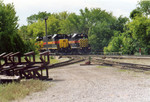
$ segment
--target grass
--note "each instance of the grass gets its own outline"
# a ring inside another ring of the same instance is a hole
[[[4,84],[0,84],[0,102],[9,102],[13,100],[17,100],[21,99],[30,94],[36,92],[41,91],[47,89],[49,85],[48,84],[48,83],[38,80],[28,80],[24,81],[19,82],[21,83],[12,82],[14,83]],[[58,60],[53,58],[54,57],[50,57],[50,64],[58,63],[59,62]],[[40,55],[36,55],[35,57],[36,61],[40,61],[39,56]],[[22,61],[25,61],[24,58],[25,57],[22,57]]]
[[[150,71],[144,71],[145,74],[150,74]]]
[[[98,68],[108,68],[108,66],[98,66]]]
[[[47,89],[49,85],[48,84],[48,83],[38,80],[28,80],[24,81],[19,82],[21,83],[12,82],[14,83],[4,84],[0,84],[0,102],[9,102],[13,100],[17,100],[21,99],[30,94],[36,92],[41,91]],[[59,61],[50,56],[50,64],[58,63]],[[40,61],[39,56],[40,55],[36,55],[35,57],[36,61]],[[22,61],[25,61],[24,58],[25,57],[22,57]]]
[[[130,70],[123,69],[119,69],[119,72],[128,72]]]
[[[0,87],[0,102],[8,102],[14,100],[18,100],[25,97],[26,96],[34,92],[42,91],[43,90],[47,89],[49,85],[48,84],[48,83],[40,81],[41,80],[26,80],[28,81],[23,81],[19,83],[15,83],[15,82],[7,84],[1,84]]]
[[[122,69],[119,69],[119,72],[127,73],[133,76],[134,77],[138,77],[138,73],[134,71],[137,71],[135,70]]]
[[[50,59],[50,64],[54,64],[60,62],[56,59]]]
[[[54,57],[50,56],[50,64],[54,64],[60,62],[56,59],[54,59]],[[40,55],[36,55],[35,58],[35,60],[39,62],[40,61],[41,61],[39,57],[40,57]]]

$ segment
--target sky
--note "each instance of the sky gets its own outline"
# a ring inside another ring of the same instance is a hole
[[[2,1],[6,4],[9,3],[13,3],[15,5],[15,9],[17,14],[15,15],[19,16],[19,20],[18,22],[20,26],[25,25],[27,25],[27,17],[32,16],[30,15],[36,14],[40,11],[41,12],[56,13],[66,11],[70,13],[73,12],[77,14],[80,14],[80,9],[84,9],[85,7],[90,8],[101,8],[102,10],[106,10],[108,12],[112,12],[114,16],[119,17],[121,15],[128,17],[129,17],[131,11],[136,8],[137,4],[139,0],[4,0]]]

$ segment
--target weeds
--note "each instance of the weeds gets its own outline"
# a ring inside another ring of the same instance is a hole
[[[50,64],[54,64],[59,62],[59,60],[55,59],[50,59]]]
[[[143,73],[147,74],[150,74],[150,71],[146,71]]]
[[[108,66],[98,66],[98,68],[108,68]]]
[[[128,72],[128,70],[124,69],[119,69],[119,72]]]
[[[15,83],[15,82],[7,84],[4,84],[0,85],[0,102],[8,102],[13,100],[17,100],[23,98],[28,95],[34,92],[36,92],[44,90],[48,87],[48,84],[45,82],[43,82],[39,80],[30,80],[26,81],[23,81],[19,83]]]

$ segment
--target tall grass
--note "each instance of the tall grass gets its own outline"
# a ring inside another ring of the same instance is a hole
[[[54,64],[59,62],[59,60],[55,59],[50,59],[50,64]]]
[[[48,88],[49,84],[45,82],[39,81],[41,80],[30,80],[26,81],[22,81],[19,83],[15,83],[15,82],[7,84],[1,84],[0,87],[0,102],[8,102],[13,100],[17,100],[23,98],[28,95],[34,92],[36,92],[44,90]]]

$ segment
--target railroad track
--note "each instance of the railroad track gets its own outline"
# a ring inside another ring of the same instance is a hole
[[[79,56],[75,57],[70,56],[66,56],[70,59],[67,61],[66,61],[54,64],[48,66],[49,69],[54,68],[55,68],[68,65],[76,63],[81,62],[85,60],[83,57]],[[62,57],[64,57],[63,55]]]
[[[88,57],[86,56],[96,57],[103,58],[101,57],[105,58],[103,57],[107,58],[118,59],[145,59],[150,60],[150,55],[138,55],[140,56],[132,55],[92,55],[94,54],[90,55],[92,54],[82,55],[57,55],[51,54],[49,55],[56,56],[67,56],[65,57],[71,56],[73,57],[76,56]]]
[[[147,57],[143,56],[145,57],[141,56],[142,57],[138,56],[139,57],[135,56],[106,56],[102,55],[104,56],[100,55],[63,55],[60,57],[66,57],[70,58],[70,60],[63,62],[57,63],[49,66],[49,68],[54,68],[63,66],[79,62],[84,61],[89,59],[90,56],[92,58],[91,62],[94,64],[98,64],[108,66],[113,66],[126,69],[136,69],[144,71],[150,71],[150,65],[135,64],[129,63],[118,62],[116,61],[107,60],[107,58],[118,59],[148,59],[149,61],[150,57],[149,56]]]
[[[92,63],[93,61],[96,65],[97,64],[108,66],[112,66],[117,67],[124,69],[136,69],[144,71],[150,71],[150,65],[134,64],[130,63],[128,63],[118,62],[104,59],[93,59]]]

